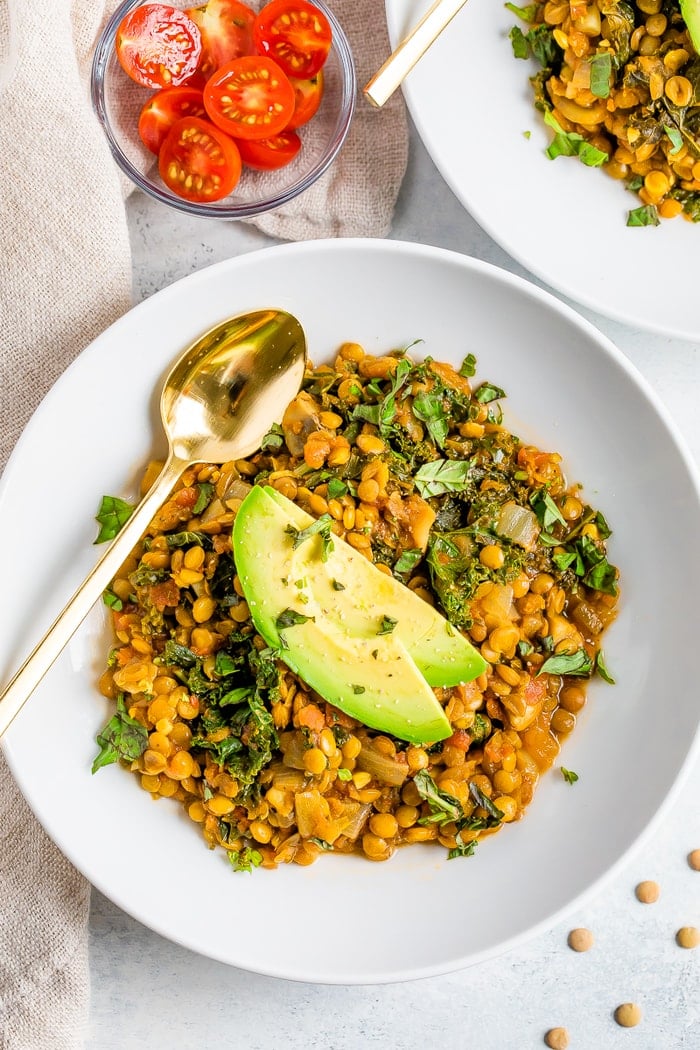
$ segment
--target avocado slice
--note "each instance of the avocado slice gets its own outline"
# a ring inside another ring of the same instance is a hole
[[[347,543],[334,538],[334,550],[329,553],[324,573],[313,572],[311,585],[316,597],[331,618],[349,634],[375,636],[385,617],[396,622],[391,633],[402,641],[421,673],[432,687],[448,687],[471,681],[486,670],[487,664],[481,655],[462,634],[431,606],[396,579],[383,573]],[[288,523],[301,530],[309,527],[316,520],[270,486],[263,490],[284,512]],[[306,544],[298,550],[316,565],[318,558],[318,546]],[[335,591],[338,583],[343,587],[343,591]]]
[[[696,52],[700,53],[700,0],[679,0],[681,13],[687,27],[692,42]]]
[[[324,562],[321,536],[313,535],[295,548],[289,529],[304,530],[315,520],[273,490],[256,486],[248,495],[236,514],[233,533],[234,554],[238,575],[257,630],[295,672],[329,702],[369,726],[419,744],[444,739],[452,730],[439,702],[418,666],[411,648],[433,633],[437,641],[462,639],[468,658],[452,644],[444,648],[451,662],[441,676],[438,660],[425,651],[424,666],[445,685],[474,678],[486,667],[482,658],[438,613],[401,584],[382,573],[346,543],[335,537]],[[397,601],[395,588],[403,601]]]

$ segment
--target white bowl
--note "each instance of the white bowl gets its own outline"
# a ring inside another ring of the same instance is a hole
[[[4,750],[20,786],[44,827],[72,862],[117,905],[160,934],[213,958],[264,974],[315,982],[380,983],[447,972],[504,951],[562,917],[600,887],[642,837],[649,835],[677,790],[697,737],[700,713],[694,693],[697,596],[700,592],[700,485],[672,422],[644,381],[609,341],[567,307],[521,279],[452,252],[389,241],[341,240],[274,247],[240,257],[187,277],[138,306],[98,338],[63,375],[32,419],[11,458],[0,487],[1,550],[16,552],[2,566],[6,602],[13,606],[0,638],[0,664],[5,678],[96,560],[94,517],[102,493],[131,496],[144,462],[164,446],[155,408],[161,377],[186,343],[227,315],[264,306],[284,307],[301,318],[315,363],[331,356],[342,340],[358,341],[375,354],[422,339],[420,352],[459,363],[469,351],[478,358],[478,375],[507,389],[506,421],[516,433],[562,455],[568,471],[613,526],[609,557],[621,568],[621,612],[605,638],[605,656],[618,685],[592,682],[588,704],[560,758],[581,777],[573,788],[556,771],[544,776],[525,818],[482,843],[474,857],[449,861],[439,847],[410,846],[382,865],[351,857],[323,857],[314,865],[234,875],[220,850],[212,854],[178,806],[150,799],[117,765],[90,776],[95,739],[109,708],[94,686],[108,646],[103,613],[97,607],[7,733]]]

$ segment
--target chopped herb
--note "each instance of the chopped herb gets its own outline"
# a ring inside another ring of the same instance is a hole
[[[397,560],[394,566],[394,574],[402,575],[410,573],[420,561],[422,557],[422,551],[419,549],[410,549],[403,552]]]
[[[615,684],[615,680],[610,673],[606,665],[602,650],[597,653],[595,664],[595,671],[608,683],[613,685]]]
[[[262,854],[251,847],[247,846],[238,851],[227,851],[228,861],[236,872],[252,872],[253,867],[258,867],[262,864],[263,858]]]
[[[333,523],[332,517],[326,513],[321,516],[305,529],[300,530],[291,524],[286,527],[285,532],[292,536],[294,550],[317,533],[321,538],[322,545],[321,556],[323,562],[327,561],[329,553],[333,550],[333,542],[331,538],[331,531]]]
[[[328,483],[327,490],[327,499],[338,499],[340,498],[348,493],[348,487],[346,483],[340,479],[336,478],[331,478]]]
[[[337,777],[342,781],[348,781],[352,779],[352,772],[348,769],[344,767],[337,768]]]
[[[312,836],[307,840],[315,845],[324,851],[333,851],[334,848],[332,844],[316,836]]]
[[[469,352],[463,360],[459,370],[459,375],[466,378],[470,378],[474,376],[476,371],[476,358],[474,354],[470,353]]]
[[[504,6],[510,11],[527,23],[532,23],[535,18],[537,10],[537,5],[533,3],[524,7],[520,7],[508,1]]]
[[[424,497],[438,496],[448,492],[455,492],[464,491],[470,483],[469,477],[472,465],[470,461],[440,459],[426,463],[418,469],[414,476],[419,494]]]
[[[100,526],[99,531],[94,543],[99,544],[113,539],[133,513],[134,506],[118,497],[103,495],[98,512],[95,517]]]
[[[420,770],[415,775],[413,781],[421,798],[429,804],[430,813],[418,821],[422,824],[442,824],[457,820],[464,816],[463,810],[459,800],[438,788],[434,780],[426,770]]]
[[[518,655],[522,657],[526,656],[530,654],[534,651],[534,647],[529,641],[525,640],[520,640],[517,645]]]
[[[447,419],[441,398],[433,392],[424,392],[419,394],[414,398],[412,407],[413,413],[418,419],[425,423],[430,436],[438,447],[442,448],[447,437],[449,428]]]
[[[674,156],[682,149],[683,143],[683,138],[679,129],[675,127],[664,125],[663,128],[671,142],[673,148],[669,152],[669,156]]]
[[[576,551],[567,552],[552,555],[552,560],[556,567],[563,571],[565,571],[576,563],[577,565],[584,566],[580,554]],[[581,567],[581,571],[576,574],[582,575],[584,570]]]
[[[488,816],[499,823],[503,820],[504,815],[491,800],[490,798],[483,793],[476,782],[472,780],[469,783],[469,791],[476,805],[481,807],[487,812]]]
[[[123,610],[123,602],[114,592],[107,588],[103,593],[103,601],[106,606],[117,612]]]
[[[101,749],[91,765],[93,775],[100,767],[122,760],[128,762],[132,762],[139,758],[148,747],[148,729],[128,714],[124,699],[124,695],[120,693],[117,697],[117,707],[116,712],[95,739]]]
[[[214,669],[217,676],[222,677],[234,673],[237,669],[239,665],[230,655],[223,650],[219,650],[215,656],[215,664]]]
[[[566,522],[560,510],[545,488],[536,491],[530,498],[530,503],[542,527],[548,532],[555,523],[559,523],[566,526]]]
[[[448,859],[454,859],[462,857],[469,857],[474,854],[477,846],[477,839],[473,839],[467,842],[462,841],[459,832],[455,838],[457,845],[448,851]]]
[[[482,404],[487,404],[495,400],[505,397],[505,391],[495,385],[488,383],[483,383],[475,390],[473,395],[476,400]]]
[[[196,485],[197,493],[197,497],[194,505],[191,512],[196,516],[201,515],[210,503],[214,495],[214,485],[208,482],[203,482]]]
[[[589,676],[593,670],[593,663],[584,649],[580,649],[573,653],[566,653],[554,655],[545,660],[537,673],[538,675],[545,673],[562,675]]]
[[[612,69],[612,58],[609,52],[602,52],[592,56],[590,67],[590,90],[593,95],[600,98],[608,98],[610,93],[610,85]]]
[[[656,206],[651,204],[645,204],[629,211],[626,224],[628,227],[657,226],[661,223]]]
[[[560,766],[561,772],[564,779],[568,784],[573,784],[579,780],[578,774],[562,766]]]
[[[356,684],[352,684],[352,690],[354,694],[359,695],[365,693],[366,687]]]
[[[377,633],[379,635],[383,635],[392,633],[398,622],[398,620],[384,614],[381,621],[380,628]]]
[[[290,608],[286,608],[276,619],[275,624],[278,630],[283,630],[292,626],[302,624],[314,619],[314,617],[309,617]]]
[[[575,132],[565,132],[558,123],[550,111],[546,110],[544,114],[544,122],[555,131],[555,136],[545,152],[549,159],[555,159],[559,156],[577,156],[586,166],[600,166],[608,160],[608,154],[587,142],[581,135]]]
[[[332,582],[332,586],[333,590],[338,591],[342,591],[346,589],[345,585],[339,581],[333,578]]]
[[[207,538],[204,533],[193,531],[184,531],[177,533],[172,533],[165,536],[169,549],[187,546],[198,546],[203,547]]]
[[[260,447],[263,451],[268,449],[277,450],[283,446],[284,442],[284,432],[282,426],[277,423],[273,423],[269,431],[263,436]]]
[[[219,707],[224,707],[239,704],[249,700],[255,691],[251,684],[250,686],[244,686],[233,689],[224,694],[219,701]]]

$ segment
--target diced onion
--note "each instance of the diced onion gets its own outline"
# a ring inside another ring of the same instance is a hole
[[[502,505],[496,527],[496,533],[529,551],[534,549],[539,534],[540,528],[535,512],[512,501]]]

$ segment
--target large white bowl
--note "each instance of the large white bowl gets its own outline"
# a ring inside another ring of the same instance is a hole
[[[199,333],[229,314],[271,305],[295,312],[306,329],[312,359],[329,358],[342,340],[356,340],[375,353],[421,340],[420,352],[459,363],[469,351],[478,357],[478,374],[507,389],[506,420],[522,436],[562,453],[571,479],[579,480],[615,530],[609,549],[622,574],[621,611],[605,640],[606,658],[618,684],[591,683],[589,703],[561,757],[581,778],[573,788],[555,771],[545,776],[524,820],[482,843],[474,857],[449,861],[439,847],[409,847],[383,865],[349,857],[324,857],[311,867],[234,875],[220,850],[211,854],[178,805],[153,801],[116,765],[90,776],[94,739],[109,710],[94,686],[108,646],[103,612],[96,608],[10,729],[4,745],[12,770],[40,821],[67,856],[109,898],[152,929],[207,956],[265,974],[316,982],[379,983],[446,972],[502,952],[556,920],[602,886],[641,837],[650,833],[678,786],[697,737],[699,710],[695,696],[696,608],[700,586],[700,504],[698,479],[672,423],[644,381],[608,340],[555,298],[486,264],[443,250],[388,241],[343,240],[266,248],[189,276],[135,308],[94,342],[57,383],[33,418],[16,448],[0,485],[0,536],[6,613],[0,638],[1,674],[6,677],[96,559],[94,516],[102,493],[131,496],[143,464],[164,446],[155,410],[160,380],[173,358]]]

